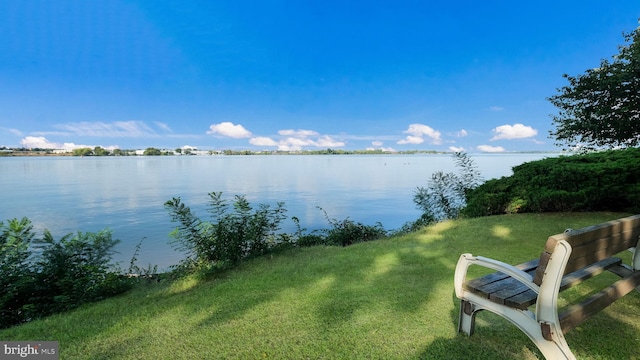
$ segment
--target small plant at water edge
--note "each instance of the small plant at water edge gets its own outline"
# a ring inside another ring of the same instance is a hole
[[[458,173],[446,173],[439,171],[432,174],[431,181],[426,187],[418,187],[414,197],[414,202],[423,212],[421,218],[414,223],[405,225],[402,229],[409,230],[414,230],[418,227],[432,223],[448,219],[453,219],[459,217],[461,210],[465,207],[467,197],[471,190],[477,187],[482,180],[473,160],[465,152],[458,152],[454,154],[456,168],[458,168]]]
[[[130,264],[127,272],[127,276],[139,279],[151,280],[155,278],[155,279],[159,280],[159,275],[157,270],[157,265],[148,264],[147,267],[141,267],[137,264],[138,258],[142,244],[142,240],[136,245],[134,253],[130,261]]]
[[[187,253],[187,258],[182,261],[178,268],[184,270],[212,267],[223,268],[232,265],[247,257],[263,254],[291,241],[291,236],[279,233],[281,221],[286,218],[284,203],[279,201],[274,209],[266,204],[260,204],[255,210],[244,196],[236,195],[232,206],[223,198],[221,192],[210,192],[208,212],[212,216],[210,221],[200,219],[178,198],[174,198],[165,203],[173,221],[179,224],[171,234],[174,239],[173,243],[176,249]]]
[[[3,291],[0,295],[0,329],[73,308],[85,303],[95,301],[126,291],[133,286],[131,282],[109,266],[114,246],[120,241],[112,239],[111,231],[106,230],[96,233],[85,233],[67,234],[57,241],[47,229],[42,238],[37,238],[30,219],[10,219],[8,223],[0,222],[0,281]]]
[[[332,245],[347,246],[355,243],[376,240],[387,236],[387,232],[379,221],[376,225],[366,225],[352,220],[348,218],[340,221],[330,218],[324,209],[321,209],[324,213],[327,220],[332,228],[320,230],[327,235],[323,242],[328,245]]]

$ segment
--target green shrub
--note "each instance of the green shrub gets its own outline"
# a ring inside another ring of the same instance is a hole
[[[521,210],[525,205],[526,207],[526,201],[522,199],[515,199],[508,203],[506,208],[505,211],[507,214],[513,214],[521,212]]]
[[[306,247],[323,245],[327,245],[326,239],[327,238],[323,236],[318,234],[312,233],[310,234],[304,234],[298,237],[297,240],[296,244],[300,247]]]
[[[299,219],[295,216],[291,218],[295,224],[297,229],[295,235],[295,245],[302,247],[308,247],[315,246],[326,245],[326,237],[321,235],[317,231],[310,233],[305,233],[306,229],[301,228]],[[325,214],[326,217],[326,211]]]
[[[640,150],[633,148],[603,152],[550,158],[522,164],[513,168],[513,176],[488,181],[468,193],[466,208],[462,211],[468,216],[482,216],[514,212],[620,211],[625,212],[633,212],[639,210],[640,186]]]
[[[436,220],[427,213],[423,213],[420,218],[415,220],[406,222],[398,229],[391,230],[388,235],[391,236],[399,236],[420,230],[424,227],[434,223]]]
[[[339,221],[335,219],[329,218],[328,214],[322,209],[327,220],[332,227],[328,229],[322,229],[321,232],[325,234],[324,244],[328,245],[347,246],[361,242],[376,240],[387,236],[387,232],[379,221],[374,225],[366,225],[359,222],[355,222],[348,218]]]
[[[283,203],[279,202],[273,210],[267,204],[261,204],[254,210],[244,196],[236,195],[231,210],[220,192],[211,192],[208,211],[211,216],[211,221],[204,221],[193,214],[188,206],[184,205],[178,197],[166,202],[165,206],[170,212],[172,221],[180,223],[172,233],[174,239],[173,243],[176,249],[186,252],[186,257],[177,268],[184,270],[191,271],[208,267],[223,268],[236,263],[246,257],[260,255],[281,247],[292,241],[291,237],[285,234],[279,234],[281,220],[285,219],[286,210]]]
[[[40,259],[35,263],[36,269],[36,291],[34,299],[38,313],[46,314],[68,310],[84,303],[100,300],[125,291],[131,287],[130,282],[124,277],[110,269],[109,263],[113,253],[113,249],[120,241],[114,240],[109,230],[104,230],[97,233],[85,232],[64,235],[60,240],[55,240],[49,231],[45,231],[42,240],[37,243],[37,247],[41,252]]]
[[[134,253],[131,258],[129,267],[126,275],[131,278],[143,279],[147,280],[156,279],[156,277],[159,281],[160,275],[157,270],[158,270],[157,264],[152,266],[150,263],[147,267],[142,267],[137,264],[138,258],[142,244],[142,240],[136,245]]]
[[[404,231],[439,221],[457,218],[460,214],[461,210],[465,207],[467,194],[481,182],[480,174],[475,165],[474,161],[465,153],[461,152],[454,153],[455,164],[459,173],[446,173],[439,171],[432,174],[431,180],[426,187],[418,187],[414,196],[414,202],[423,212],[422,216],[414,223],[409,223],[403,226]]]
[[[24,217],[22,220],[12,219],[6,225],[0,221],[0,284],[4,290],[0,296],[0,327],[4,328],[76,307],[84,303],[98,300],[123,292],[132,286],[131,281],[110,268],[109,263],[118,240],[113,240],[110,232],[106,230],[98,233],[85,233],[79,232],[74,236],[68,234],[57,242],[46,229],[42,239],[36,238],[31,221]]]
[[[24,321],[29,304],[29,298],[35,284],[33,271],[27,261],[31,255],[30,244],[34,237],[33,226],[26,217],[20,220],[16,219],[9,220],[6,224],[0,221],[0,286],[3,290],[0,294],[0,329]]]

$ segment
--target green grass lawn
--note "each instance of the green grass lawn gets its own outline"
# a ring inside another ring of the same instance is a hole
[[[579,228],[626,215],[611,213],[523,214],[459,220],[438,224],[409,235],[346,247],[317,247],[296,249],[246,262],[239,267],[213,279],[190,278],[179,281],[145,285],[124,295],[20,326],[0,331],[0,340],[59,340],[61,359],[534,359],[542,357],[531,341],[512,324],[487,312],[481,312],[477,319],[476,334],[472,337],[457,334],[458,303],[453,290],[454,269],[459,255],[464,252],[491,257],[510,263],[519,263],[539,256],[547,237],[568,228]],[[569,345],[579,359],[639,359],[637,345],[640,340],[640,293],[633,292],[566,335]]]

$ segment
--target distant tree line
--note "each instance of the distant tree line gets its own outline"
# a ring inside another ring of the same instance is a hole
[[[221,150],[209,150],[207,155],[316,155],[371,155],[394,154],[445,154],[451,152],[447,152],[432,150],[413,150],[393,151],[381,149],[349,150],[326,148],[328,149],[310,150],[295,150],[291,151],[277,150],[271,150],[267,151],[259,150],[250,150],[246,149],[240,150],[227,149]],[[9,155],[15,152],[24,153],[24,155],[68,155],[85,157],[94,156],[132,156],[139,155],[138,150],[116,148],[111,150],[96,145],[96,147],[85,147],[73,149],[70,153],[54,153],[54,149],[48,149],[32,148],[28,149],[22,148],[12,148],[0,147],[0,155]],[[173,150],[160,149],[152,147],[148,147],[141,154],[147,156],[186,155],[196,155],[195,149],[185,148],[187,149],[177,148]]]
[[[92,148],[87,147],[85,148],[78,148],[72,150],[72,156],[77,156],[133,156],[137,155],[135,150],[124,150],[116,148],[117,149],[109,150],[105,149],[99,146]],[[146,156],[158,156],[171,155],[175,154],[171,151],[165,150],[156,149],[158,148],[149,147],[144,150],[143,155]]]
[[[418,150],[396,151],[391,151],[380,149],[352,150],[335,149],[327,148],[328,149],[312,150],[303,150],[285,151],[281,150],[265,151],[239,150],[234,150],[228,149],[220,151],[219,153],[225,155],[359,155],[404,154],[441,154],[446,152],[431,150]],[[210,150],[210,154],[214,153]]]
[[[111,151],[98,146],[97,146],[92,149],[88,147],[84,148],[79,148],[71,150],[74,156],[126,156],[131,154],[127,151],[119,149],[115,149]]]

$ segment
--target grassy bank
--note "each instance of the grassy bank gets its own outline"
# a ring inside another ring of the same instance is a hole
[[[265,358],[286,359],[463,359],[534,359],[541,356],[529,339],[509,323],[489,313],[479,313],[475,337],[467,337],[456,333],[458,303],[453,292],[453,272],[459,253],[466,252],[493,257],[511,263],[521,262],[538,256],[548,235],[624,216],[610,213],[582,213],[578,214],[522,214],[445,222],[406,236],[345,247],[317,247],[298,249],[250,261],[214,279],[186,279],[171,283],[149,284],[124,295],[43,320],[0,331],[0,340],[56,340],[60,342],[61,359],[251,359]],[[635,345],[640,338],[640,294],[634,292],[567,335],[569,345],[580,359],[603,359],[638,358]]]

